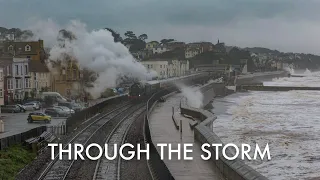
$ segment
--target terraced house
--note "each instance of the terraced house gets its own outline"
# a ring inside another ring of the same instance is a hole
[[[10,103],[14,101],[20,101],[28,97],[31,91],[31,87],[30,80],[31,77],[28,69],[29,64],[28,66],[29,59],[25,58],[12,58],[11,63],[6,65],[4,69],[5,81],[5,87],[6,87],[4,95],[5,95],[5,102]]]
[[[47,66],[39,61],[29,61],[28,66],[29,64],[29,73],[31,77],[30,79],[31,81],[30,82],[32,91],[31,92],[31,97],[36,97],[41,93],[39,92],[47,91],[51,91],[51,74]]]

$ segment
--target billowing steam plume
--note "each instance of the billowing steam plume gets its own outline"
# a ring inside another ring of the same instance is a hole
[[[45,44],[50,46],[50,60],[57,61],[63,59],[66,54],[78,61],[81,68],[86,68],[93,71],[98,74],[97,78],[92,89],[89,90],[92,96],[95,98],[99,97],[100,95],[106,88],[115,87],[118,78],[122,76],[130,77],[144,81],[156,75],[156,72],[150,72],[140,63],[135,60],[127,49],[123,44],[114,42],[114,38],[109,31],[103,29],[99,30],[88,31],[85,24],[78,21],[71,21],[67,26],[63,27],[59,26],[51,20],[46,21],[38,21],[32,26],[29,29],[33,31],[35,35],[33,38],[38,39],[38,38],[43,39]],[[63,29],[73,34],[75,38],[71,40],[69,39],[63,39],[63,47],[60,40],[57,38],[61,29]]]

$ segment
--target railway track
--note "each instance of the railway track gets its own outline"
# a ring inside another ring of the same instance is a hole
[[[127,103],[105,114],[92,122],[91,122],[83,129],[74,136],[70,141],[65,144],[64,145],[63,149],[65,149],[69,146],[67,145],[73,143],[78,143],[84,145],[86,145],[91,138],[101,129],[112,120],[120,116],[120,117],[127,116],[124,112],[135,106],[130,103]],[[39,177],[38,180],[47,180],[66,179],[67,176],[71,168],[74,163],[74,160],[68,160],[67,154],[63,154],[63,160],[59,160],[59,154],[56,154],[54,158],[49,164]]]
[[[127,119],[123,119],[120,121],[118,123],[106,139],[105,144],[108,144],[108,154],[110,158],[114,153],[113,151],[114,149],[114,145],[117,144],[119,148],[119,146],[125,143],[126,138],[131,125],[133,125],[136,119],[142,115],[145,111],[145,106],[144,104],[139,107],[137,111],[136,111]],[[121,163],[122,157],[121,159],[118,154],[114,160],[109,160],[105,158],[100,158],[97,163],[96,166],[94,174],[92,179],[95,180],[110,179],[117,180],[115,179],[120,180],[121,178]]]

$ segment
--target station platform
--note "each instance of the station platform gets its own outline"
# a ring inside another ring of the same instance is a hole
[[[204,154],[201,149],[201,145],[194,141],[194,136],[193,131],[190,127],[189,123],[190,119],[186,118],[180,114],[179,109],[180,104],[180,100],[183,96],[180,94],[175,94],[167,98],[165,102],[159,102],[154,108],[149,117],[151,138],[152,138],[154,144],[163,143],[172,143],[172,149],[177,149],[178,144],[188,143],[192,143],[194,145],[190,149],[192,148],[193,152],[188,154],[188,156],[193,157],[193,160],[183,160],[183,150],[181,156],[181,160],[178,160],[178,153],[172,153],[172,158],[170,161],[168,158],[168,151],[165,151],[163,160],[170,171],[173,177],[177,180],[205,180],[210,179],[217,180],[224,179],[222,175],[218,169],[214,166],[212,162],[203,160],[201,159],[201,155]],[[180,125],[180,120],[182,120],[182,135],[180,138],[180,132],[176,128],[173,122],[172,117],[172,106],[175,110],[175,116],[177,124]],[[161,152],[159,146],[156,147],[159,153]],[[183,149],[183,144],[180,148]]]

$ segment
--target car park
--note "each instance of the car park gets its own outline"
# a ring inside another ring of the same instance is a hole
[[[46,113],[36,112],[32,112],[34,113],[29,113],[27,120],[30,124],[31,123],[35,121],[42,121],[48,123],[52,122],[51,121],[51,116],[44,114]]]
[[[5,105],[1,106],[1,112],[8,113],[16,113],[21,112],[20,107],[16,105]]]
[[[68,117],[70,114],[64,111],[59,108],[51,107],[53,108],[48,108],[45,110],[45,114],[55,117]]]
[[[38,104],[33,102],[28,102],[30,103],[27,103],[23,105],[25,108],[25,109],[30,111],[31,110],[36,110],[40,109]]]

